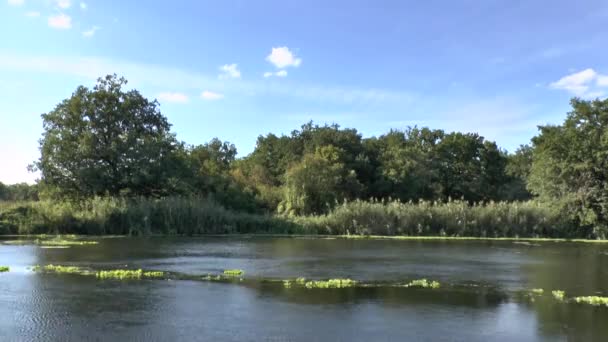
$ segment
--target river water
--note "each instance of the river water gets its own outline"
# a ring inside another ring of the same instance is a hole
[[[551,290],[564,290],[567,296],[608,295],[608,244],[552,242],[522,243],[499,241],[420,241],[245,237],[241,238],[204,237],[200,238],[102,238],[99,244],[56,249],[30,245],[0,245],[0,265],[10,266],[11,272],[0,274],[0,341],[479,341],[608,341],[608,308],[556,300],[551,294]],[[34,273],[28,267],[48,264],[71,265],[95,269],[113,269],[122,268],[166,271],[176,276],[152,280],[104,280],[82,275]],[[350,278],[371,286],[336,289],[285,288],[281,283],[264,282],[265,279],[292,279],[298,277],[313,279]],[[198,275],[222,273],[226,269],[243,269],[246,281],[226,283],[199,280]],[[396,285],[423,278],[440,281],[440,289],[408,288]],[[544,295],[530,295],[530,289],[544,289]]]

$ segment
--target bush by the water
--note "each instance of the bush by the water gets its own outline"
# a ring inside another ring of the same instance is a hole
[[[78,203],[45,201],[0,204],[0,234],[107,234],[130,235],[167,234],[191,235],[196,234],[236,234],[259,233],[288,234],[371,235],[505,237],[537,237],[602,238],[592,233],[573,226],[559,209],[535,202],[495,202],[471,205],[464,201],[404,203],[400,202],[356,201],[341,204],[328,214],[315,216],[277,216],[250,214],[228,210],[208,199],[200,198],[169,197],[162,199],[139,198],[133,199],[107,198],[96,198]]]

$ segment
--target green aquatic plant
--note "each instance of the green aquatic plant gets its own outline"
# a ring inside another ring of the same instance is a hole
[[[91,245],[95,245],[99,243],[98,241],[93,241],[87,240],[89,241],[81,240],[69,240],[57,239],[53,239],[51,240],[37,240],[36,239],[35,244],[43,246],[74,246]]]
[[[6,266],[0,266],[0,273],[3,272],[8,272],[10,271],[10,267]]]
[[[111,279],[126,280],[131,279],[154,278],[160,278],[164,277],[164,272],[158,271],[148,271],[144,272],[142,269],[132,270],[126,270],[119,269],[115,270],[105,270],[96,272],[96,277],[100,279]]]
[[[239,269],[229,269],[223,271],[223,274],[227,276],[242,276],[244,273],[244,271]]]
[[[414,280],[403,286],[406,287],[416,287],[429,288],[436,289],[440,287],[441,286],[439,282],[435,281],[429,281],[426,279],[417,279],[419,280]]]
[[[37,272],[51,273],[64,274],[72,274],[87,275],[92,274],[91,272],[82,268],[75,266],[69,266],[55,265],[52,264],[43,266],[37,265],[32,267],[32,271]]]
[[[344,288],[353,287],[358,283],[351,279],[343,279],[337,278],[339,279],[330,279],[325,281],[319,280],[321,281],[306,281],[304,284],[305,287],[310,289],[315,288]]]
[[[289,288],[290,288],[294,285],[296,285],[305,286],[306,282],[306,278],[302,277],[299,277],[294,280],[283,280],[283,283],[284,287]]]
[[[600,305],[608,306],[608,297],[592,296],[583,296],[579,297],[575,297],[574,300],[577,303],[581,303],[588,304],[596,306],[602,306]]]
[[[560,301],[564,301],[565,297],[565,291],[559,290],[553,290],[552,293],[553,297],[557,300]]]
[[[542,295],[544,292],[545,291],[541,288],[536,288],[531,290],[531,293],[537,295]]]

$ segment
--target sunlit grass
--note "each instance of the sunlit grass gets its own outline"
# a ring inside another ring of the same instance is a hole
[[[436,281],[429,281],[426,279],[417,279],[419,280],[414,280],[403,286],[406,287],[418,287],[436,289],[441,287],[440,283]]]

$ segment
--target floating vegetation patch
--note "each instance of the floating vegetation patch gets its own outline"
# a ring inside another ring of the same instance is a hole
[[[294,280],[283,280],[283,284],[285,288],[290,288],[295,285],[304,286],[305,286],[306,282],[306,278],[302,277],[299,277]]]
[[[417,279],[419,280],[414,280],[403,286],[407,288],[410,287],[418,287],[436,289],[441,287],[440,283],[436,281],[429,281],[426,279]]]
[[[244,273],[244,271],[239,269],[229,269],[223,271],[223,274],[227,276],[242,276]]]
[[[591,304],[589,305],[600,306],[608,306],[608,297],[592,296],[583,296],[579,297],[575,297],[574,300],[576,303]]]
[[[565,297],[565,291],[559,290],[553,290],[552,293],[553,297],[557,300],[560,301],[564,301]]]
[[[132,270],[128,270],[119,269],[115,270],[109,270],[99,271],[95,273],[96,277],[99,279],[113,279],[124,280],[148,278],[163,278],[165,274],[161,271],[143,271],[142,269]]]
[[[1,243],[8,245],[36,245],[48,247],[67,247],[76,246],[91,245],[95,245],[99,243],[98,241],[90,240],[79,240],[75,238],[69,237],[66,238],[62,237],[60,238],[56,238],[48,239],[44,238],[11,240],[4,241]]]
[[[357,282],[351,279],[343,279],[337,278],[339,279],[331,279],[324,281],[323,280],[317,281],[306,281],[304,284],[305,287],[310,289],[317,288],[347,288],[356,286]]]
[[[10,271],[10,267],[6,266],[0,266],[0,273],[4,272],[8,272]]]
[[[32,271],[37,272],[46,273],[67,274],[90,275],[94,273],[90,271],[76,266],[69,266],[55,265],[52,264],[43,266],[37,265],[32,267]]]
[[[91,245],[95,245],[99,243],[98,241],[84,240],[71,240],[57,239],[54,239],[50,240],[35,240],[35,244],[43,246],[74,246]]]

